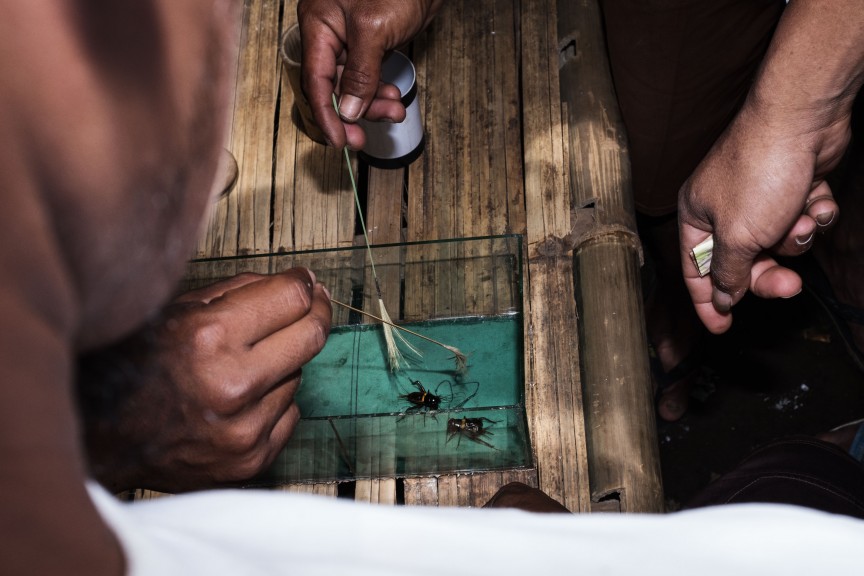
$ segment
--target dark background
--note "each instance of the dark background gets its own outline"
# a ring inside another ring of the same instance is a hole
[[[662,470],[668,508],[673,510],[717,476],[733,467],[754,448],[772,439],[795,434],[813,435],[852,420],[864,418],[864,376],[846,349],[842,336],[819,301],[806,291],[792,299],[766,301],[748,295],[734,310],[733,328],[722,336],[711,336],[699,384],[691,394],[690,411],[676,423],[658,422]]]

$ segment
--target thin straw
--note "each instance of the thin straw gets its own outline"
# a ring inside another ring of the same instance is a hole
[[[357,210],[357,215],[360,221],[369,257],[372,272],[375,284],[381,316],[388,319],[390,318],[385,306],[370,244],[359,198],[359,194],[347,146],[343,146],[343,151],[353,191]],[[388,362],[392,372],[399,370],[404,358],[395,341],[393,331],[389,326],[385,326],[383,330],[388,354]],[[410,350],[421,357],[419,352],[410,345],[400,334],[395,333]],[[338,115],[339,110],[335,94],[331,94],[334,107]]]
[[[690,251],[691,260],[696,267],[700,277],[704,277],[710,273],[713,253],[714,240],[712,235],[709,236]]]
[[[381,291],[376,271],[370,243],[367,233],[367,231],[359,198],[359,194],[347,146],[343,146],[343,151],[354,195],[355,202],[357,209],[357,215],[361,224],[361,228],[363,233],[368,253],[374,279],[376,283],[376,289],[378,293],[378,297],[381,298]],[[337,112],[339,111],[335,94],[332,94],[333,105]]]
[[[457,368],[459,372],[464,372],[467,367],[467,356],[459,350],[459,349],[423,335],[368,312],[354,307],[331,298],[331,302],[352,311],[365,315],[393,328],[400,330],[439,346],[453,353],[456,358]]]

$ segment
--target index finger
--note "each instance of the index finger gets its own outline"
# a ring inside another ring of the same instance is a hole
[[[330,298],[323,285],[319,284],[314,287],[312,300],[309,311],[306,315],[256,343],[252,348],[249,362],[263,378],[262,382],[272,382],[281,380],[301,368],[319,353],[324,346],[328,337],[331,323],[332,313]]]
[[[308,314],[312,305],[312,295],[316,280],[314,274],[304,268],[294,268],[281,273],[262,277],[258,282],[247,283],[227,292],[209,303],[208,313],[223,315],[223,323],[228,326],[237,339],[250,346],[295,323]]]
[[[332,103],[337,75],[337,57],[343,53],[342,44],[332,31],[320,25],[313,23],[300,27],[302,46],[302,85],[314,117],[329,143],[334,147],[341,148],[346,144],[347,138],[345,128]]]
[[[222,296],[227,292],[253,282],[257,282],[264,278],[264,275],[249,272],[239,274],[230,278],[216,282],[212,284],[185,292],[179,295],[172,300],[172,304],[181,303],[196,303],[209,304],[212,300]]]

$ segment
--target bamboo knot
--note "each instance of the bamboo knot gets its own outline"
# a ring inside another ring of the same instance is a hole
[[[573,237],[572,242],[572,249],[574,253],[589,245],[593,245],[600,244],[605,242],[618,244],[622,243],[629,244],[632,248],[638,252],[640,265],[644,265],[644,255],[642,245],[637,233],[624,225],[616,224],[596,224],[590,228],[577,235],[571,232]]]
[[[644,265],[644,255],[642,245],[637,233],[625,225],[617,224],[601,224],[592,218],[577,218],[571,232],[562,237],[549,235],[534,245],[531,259],[555,259],[567,253],[575,252],[584,247],[605,242],[620,244],[628,244],[638,252],[640,265]],[[589,211],[594,210],[585,208],[579,211]]]
[[[634,226],[617,223],[606,224],[599,221],[598,214],[599,207],[595,205],[593,199],[590,203],[573,211],[570,218],[573,223],[570,233],[565,236],[571,250],[575,252],[588,245],[606,242],[623,243],[628,244],[638,252],[640,265],[644,265],[644,255],[642,245]]]
[[[562,255],[573,248],[568,243],[569,234],[563,238],[550,235],[545,238],[536,244],[534,251],[537,256],[544,258],[554,259]]]

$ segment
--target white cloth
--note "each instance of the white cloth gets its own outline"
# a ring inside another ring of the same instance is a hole
[[[260,491],[213,491],[124,504],[95,484],[89,484],[91,497],[124,546],[131,576],[212,575],[415,575],[454,576],[555,574],[665,576],[672,574],[723,575],[769,574],[798,575],[859,573],[864,539],[864,521],[790,506],[768,505],[732,505],[664,515],[592,515],[534,514],[516,510],[377,506],[317,496]]]

